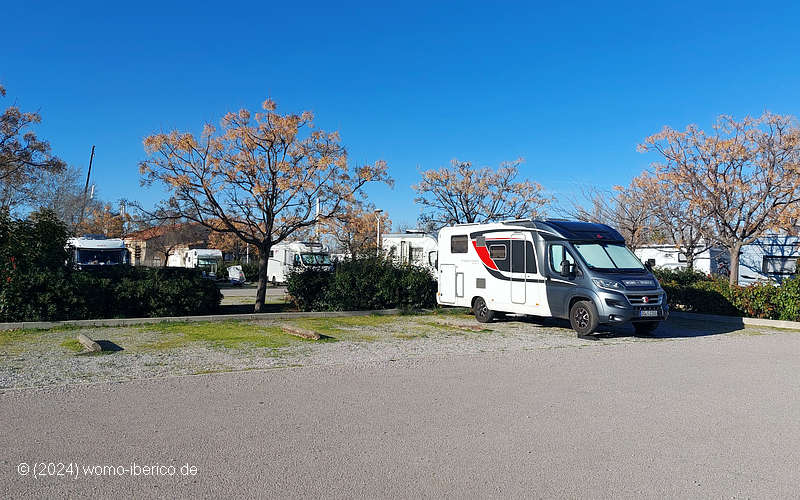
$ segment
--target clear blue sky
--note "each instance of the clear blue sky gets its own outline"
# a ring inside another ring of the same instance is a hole
[[[559,197],[574,195],[582,185],[606,187],[627,182],[653,159],[635,152],[636,143],[666,124],[681,128],[691,122],[707,128],[718,114],[757,114],[766,109],[796,115],[800,90],[800,9],[791,2],[658,3],[562,2],[499,4],[492,2],[353,3],[271,2],[191,2],[178,7],[171,2],[110,2],[96,3],[32,1],[2,4],[3,40],[0,50],[0,80],[10,93],[0,105],[15,101],[25,109],[39,109],[45,122],[38,129],[62,158],[85,168],[92,143],[97,146],[94,181],[104,199],[130,198],[152,203],[163,194],[139,188],[137,162],[143,158],[142,137],[169,128],[197,130],[205,120],[216,122],[224,112],[245,106],[255,110],[267,95],[276,99],[280,111],[313,110],[320,128],[338,130],[355,161],[387,160],[397,184],[394,189],[370,189],[371,199],[398,223],[414,223],[418,214],[410,187],[418,178],[418,170],[439,167],[455,157],[485,166],[524,156],[523,173]]]

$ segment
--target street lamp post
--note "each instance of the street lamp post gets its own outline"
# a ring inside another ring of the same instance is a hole
[[[380,226],[381,220],[381,216],[380,214],[384,211],[381,209],[376,209],[374,213],[375,213],[377,223],[376,244],[376,256],[380,257],[381,247],[380,243],[381,235],[381,230]]]

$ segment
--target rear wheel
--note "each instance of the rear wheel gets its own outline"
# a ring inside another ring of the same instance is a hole
[[[473,310],[475,315],[476,320],[481,323],[487,323],[491,322],[494,318],[495,313],[489,309],[484,299],[480,297],[476,298],[473,306]]]
[[[656,330],[660,323],[659,321],[647,321],[645,322],[634,322],[633,324],[636,335],[640,335],[645,336],[653,335],[654,331]]]
[[[570,322],[572,327],[579,336],[589,335],[595,332],[599,323],[599,318],[594,302],[584,300],[574,303],[570,310]]]

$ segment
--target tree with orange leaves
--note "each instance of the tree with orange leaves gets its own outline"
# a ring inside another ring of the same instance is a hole
[[[379,244],[377,240],[377,227],[379,218],[381,227],[390,230],[392,222],[388,215],[384,212],[376,214],[374,205],[366,204],[347,207],[342,213],[325,221],[321,231],[329,235],[352,257],[368,255],[374,255]]]
[[[721,116],[708,133],[691,124],[683,133],[666,126],[662,131],[647,138],[639,147],[640,152],[656,152],[662,159],[654,164],[655,176],[671,185],[673,196],[686,199],[691,209],[712,216],[713,237],[731,252],[730,284],[738,284],[739,253],[742,247],[769,231],[788,228],[794,225],[800,216],[800,129],[793,117],[766,113],[757,118],[747,117],[740,121],[728,116]]]
[[[199,223],[215,231],[234,235],[243,242],[255,246],[259,255],[259,278],[255,306],[255,312],[263,311],[267,280],[267,264],[270,249],[299,231],[336,216],[347,206],[363,199],[363,187],[370,182],[390,182],[385,161],[353,167],[338,134],[313,129],[313,115],[309,112],[298,114],[279,114],[272,99],[266,99],[261,111],[254,114],[245,109],[224,115],[219,131],[208,123],[199,135],[176,131],[151,135],[143,141],[148,158],[139,164],[144,185],[158,183],[168,190],[170,197],[155,210],[160,217],[185,219]],[[317,200],[321,209],[316,211]]]
[[[412,188],[418,193],[415,201],[424,207],[419,220],[424,227],[436,228],[459,223],[478,223],[513,218],[529,218],[538,216],[551,200],[544,193],[541,185],[526,179],[518,181],[519,167],[523,160],[519,159],[511,162],[503,162],[496,170],[489,167],[474,168],[470,162],[464,162],[453,159],[450,166],[422,172],[422,180]]]

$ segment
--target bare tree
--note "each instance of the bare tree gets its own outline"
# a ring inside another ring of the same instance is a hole
[[[50,145],[47,141],[40,139],[30,128],[41,122],[41,116],[36,112],[22,112],[17,106],[11,105],[0,114],[0,210],[11,210],[30,201],[32,188],[37,175],[41,172],[61,172],[66,164],[52,153]],[[6,95],[5,88],[0,85],[0,98]]]
[[[684,186],[676,185],[668,179],[662,178],[645,171],[634,179],[632,184],[641,195],[645,205],[652,214],[654,224],[650,228],[651,238],[655,239],[654,235],[662,233],[667,241],[675,246],[676,250],[686,258],[686,264],[689,269],[693,269],[695,260],[698,255],[712,247],[716,241],[711,214],[703,211],[696,205],[690,204],[690,199],[684,191]]]
[[[176,131],[151,135],[143,141],[149,157],[139,164],[144,185],[156,183],[168,190],[170,197],[152,212],[163,218],[182,218],[196,222],[214,231],[233,234],[242,241],[257,248],[259,255],[259,281],[255,306],[256,313],[263,309],[267,282],[267,266],[270,248],[299,231],[336,216],[348,205],[363,199],[363,187],[370,182],[390,182],[385,162],[379,161],[370,165],[352,166],[337,133],[313,130],[313,117],[310,112],[283,115],[275,112],[275,103],[269,99],[262,104],[263,111],[253,114],[246,110],[226,114],[221,123],[221,132],[208,123],[200,135]],[[322,209],[318,214],[315,210],[318,200]]]
[[[522,159],[511,162],[504,162],[496,170],[489,167],[473,168],[471,163],[453,160],[451,166],[422,172],[422,180],[412,188],[418,193],[414,201],[424,207],[419,222],[425,227],[436,228],[459,223],[479,223],[496,220],[515,218],[529,218],[538,216],[550,201],[539,184],[528,180],[518,180],[519,169]]]
[[[323,225],[323,232],[333,238],[340,248],[344,248],[351,257],[366,255],[374,255],[379,243],[377,239],[377,226],[379,218],[383,231],[390,231],[392,222],[388,215],[384,212],[376,214],[374,205],[370,204],[349,206],[341,213],[325,221]]]
[[[625,239],[628,247],[634,250],[648,243],[653,229],[653,216],[643,194],[634,183],[628,186],[616,186],[610,190],[604,190],[597,188],[583,189],[582,200],[574,201],[568,212],[569,216],[581,221],[605,224],[617,229]]]
[[[640,151],[657,153],[662,159],[654,165],[657,176],[675,187],[675,191],[687,199],[691,210],[711,216],[715,237],[729,250],[731,259],[730,284],[738,284],[739,255],[742,247],[768,231],[791,227],[800,217],[800,132],[793,117],[778,115],[767,112],[757,118],[747,117],[738,122],[729,116],[721,116],[708,134],[692,124],[682,132],[666,127],[660,132],[647,138],[639,147]]]

